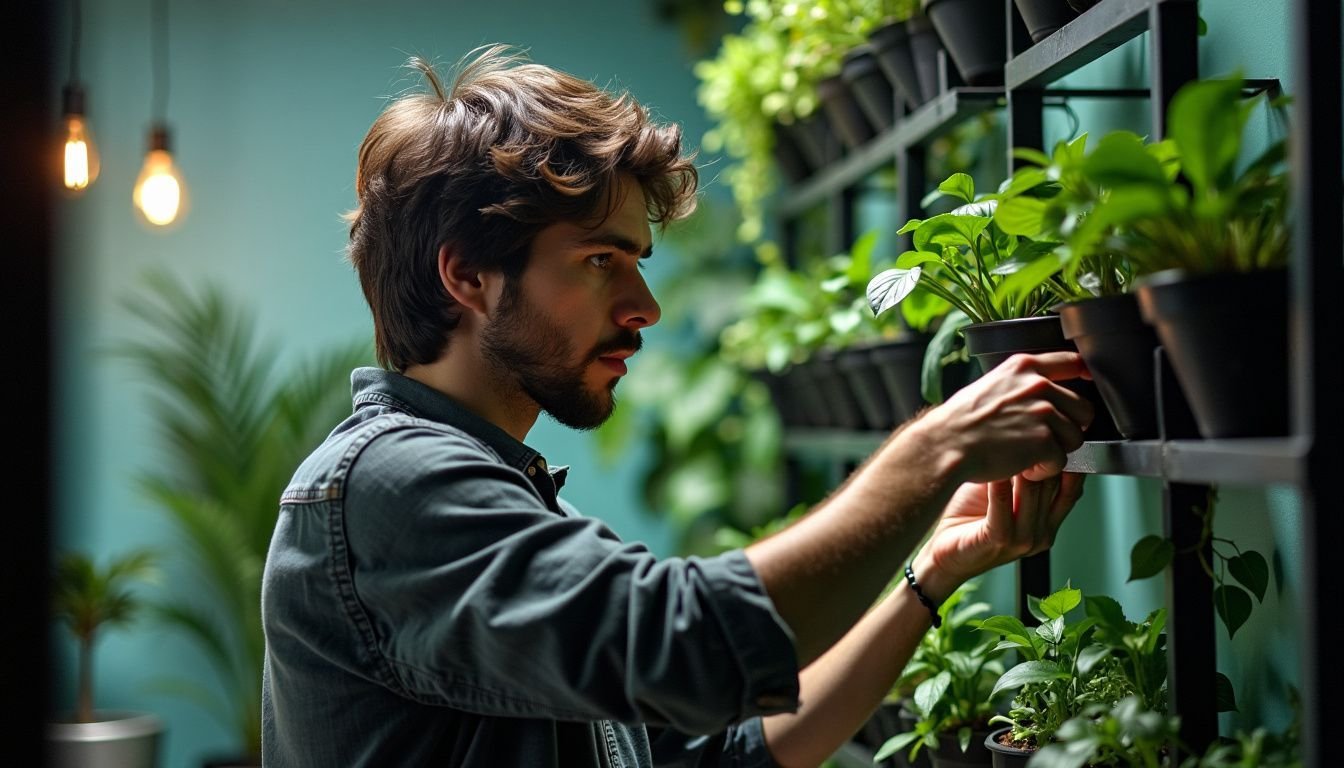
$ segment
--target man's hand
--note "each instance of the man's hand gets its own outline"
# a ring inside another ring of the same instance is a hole
[[[1050,547],[1063,520],[1082,495],[1085,475],[1063,472],[1038,482],[1018,476],[1009,480],[963,484],[953,496],[913,566],[922,586],[935,600],[945,599],[959,584],[996,566],[1045,551]]]
[[[960,391],[910,426],[943,450],[936,455],[955,457],[962,480],[985,482],[1001,480],[1021,473],[1028,480],[1041,480],[1061,472],[1068,453],[1082,446],[1084,429],[1092,422],[1093,408],[1086,399],[1054,382],[1089,375],[1079,355],[1072,352],[1053,352],[1034,355],[1015,355]]]

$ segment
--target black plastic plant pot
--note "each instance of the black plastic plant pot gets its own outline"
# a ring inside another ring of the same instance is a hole
[[[908,22],[897,22],[882,26],[870,34],[869,41],[877,61],[903,101],[910,109],[916,108],[926,100],[922,93],[909,38]]]
[[[921,14],[911,18],[907,23],[910,51],[913,58],[923,100],[921,104],[940,96],[942,89],[939,72],[939,62],[940,54],[946,56],[946,48],[937,31],[927,16]],[[961,80],[954,71],[949,71],[949,87],[960,84]],[[955,70],[955,65],[949,62],[949,70]]]
[[[1025,750],[1001,743],[999,738],[1011,731],[1011,727],[1005,727],[998,730],[991,732],[985,740],[984,744],[991,754],[993,768],[1025,768],[1030,757],[1034,754],[1034,750]]]
[[[824,116],[818,111],[808,116],[796,119],[792,122],[784,124],[784,128],[790,136],[810,168],[817,169],[823,167],[829,162],[831,154],[829,147],[831,142],[830,127]]]
[[[792,183],[800,182],[810,176],[813,170],[791,133],[780,124],[776,122],[773,126],[773,133],[774,145],[773,150],[776,163],[787,180]]]
[[[935,749],[929,750],[930,760],[933,768],[987,768],[992,765],[992,755],[984,743],[990,732],[986,730],[973,729],[967,751],[962,751],[956,732],[939,733],[939,746]]]
[[[1288,382],[1287,270],[1280,269],[1245,273],[1224,273],[1193,276],[1173,269],[1147,276],[1139,282],[1138,295],[1143,318],[1154,326],[1192,410],[1201,435],[1206,438],[1281,436],[1289,433]]]
[[[770,399],[778,414],[782,423],[786,426],[806,426],[806,420],[795,405],[794,398],[787,379],[766,369],[758,369],[749,372],[750,377],[759,382],[767,389]]]
[[[785,372],[785,379],[788,386],[789,399],[792,404],[791,408],[798,426],[824,428],[834,426],[828,402],[807,364],[795,364]]]
[[[1077,351],[1076,344],[1064,338],[1058,314],[1049,316],[1005,320],[969,325],[964,330],[968,352],[979,361],[984,371],[988,372],[1015,354],[1068,350]],[[1107,441],[1120,439],[1120,434],[1095,384],[1085,379],[1075,379],[1059,382],[1063,386],[1086,398],[1093,404],[1094,420],[1084,434],[1088,441]]]
[[[838,73],[818,81],[817,94],[827,118],[845,146],[850,149],[855,149],[863,145],[875,135],[875,131],[846,83]]]
[[[1154,350],[1160,343],[1154,330],[1143,321],[1135,294],[1121,294],[1062,304],[1058,309],[1064,337],[1074,343],[1087,365],[1096,386],[1120,433],[1128,439],[1146,439],[1159,437]]]
[[[1006,15],[1003,0],[923,0],[923,9],[932,22],[963,79],[971,86],[993,86],[1002,84],[1006,57]]]
[[[1099,0],[1068,0],[1068,4],[1076,11],[1080,14],[1095,6]]]
[[[855,397],[844,375],[837,364],[838,353],[833,350],[821,350],[805,364],[815,380],[827,405],[831,419],[831,426],[847,430],[860,430],[864,425]]]
[[[837,366],[847,381],[856,401],[865,428],[872,430],[884,430],[894,426],[892,406],[879,369],[870,355],[868,347],[854,347],[841,351],[835,360]]]
[[[1020,14],[1034,43],[1039,43],[1076,17],[1079,13],[1065,0],[1014,0]]]
[[[925,404],[921,391],[921,374],[923,357],[929,341],[929,336],[920,336],[910,340],[884,343],[870,348],[868,352],[881,379],[890,402],[893,426],[903,423],[915,415]]]
[[[871,126],[878,132],[889,130],[895,122],[895,91],[893,85],[879,65],[872,46],[860,45],[847,54],[842,65],[841,76]]]

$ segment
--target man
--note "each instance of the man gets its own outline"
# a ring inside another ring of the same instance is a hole
[[[1045,549],[1081,492],[1081,478],[1059,472],[1091,417],[1090,405],[1053,381],[1085,374],[1077,355],[1062,353],[1012,359],[897,433],[831,497],[790,528],[747,549],[712,558],[658,559],[558,500],[565,474],[523,443],[541,410],[575,429],[593,428],[612,412],[615,388],[659,310],[639,270],[651,253],[651,221],[663,226],[693,208],[696,176],[675,128],[653,125],[637,103],[547,68],[519,62],[495,47],[474,59],[446,92],[431,69],[419,63],[434,92],[396,100],[374,123],[360,150],[349,252],[373,314],[380,367],[352,374],[355,410],[301,466],[284,495],[262,585],[267,663],[263,702],[263,750],[268,766],[422,765],[473,766],[817,765],[854,734],[883,698],[930,623],[930,606],[987,568]],[[912,585],[872,604],[932,525],[931,538],[911,564],[927,606]]]

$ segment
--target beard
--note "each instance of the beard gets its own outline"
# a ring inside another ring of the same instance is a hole
[[[496,317],[488,323],[481,335],[482,352],[486,361],[500,373],[513,379],[521,390],[557,422],[572,428],[585,431],[597,428],[611,416],[616,404],[614,388],[619,378],[614,374],[606,386],[595,390],[589,388],[585,381],[588,368],[602,355],[617,351],[637,351],[642,345],[642,337],[634,331],[622,329],[611,339],[601,342],[576,360],[574,345],[563,330],[523,297],[515,281],[508,281]]]

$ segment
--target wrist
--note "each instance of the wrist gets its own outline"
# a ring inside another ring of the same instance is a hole
[[[928,472],[930,478],[937,487],[955,489],[968,479],[967,454],[956,439],[956,431],[943,424],[938,417],[939,409],[935,408],[923,417],[912,423],[896,437],[917,460],[918,464]]]
[[[961,585],[964,580],[952,574],[946,569],[939,566],[927,552],[922,552],[911,562],[911,567],[923,593],[937,605],[941,605]]]

